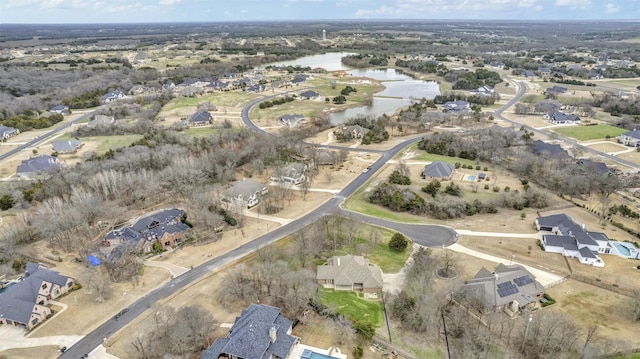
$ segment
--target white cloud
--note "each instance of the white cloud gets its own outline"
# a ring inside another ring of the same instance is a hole
[[[518,7],[524,7],[526,8],[534,6],[536,4],[537,0],[522,0],[518,2]]]
[[[605,5],[607,13],[614,13],[619,11],[620,9],[620,7],[612,3],[609,3]]]
[[[555,6],[569,6],[573,8],[585,8],[590,6],[591,4],[591,0],[556,0]]]
[[[182,0],[160,0],[159,3],[161,5],[175,5],[180,4]]]

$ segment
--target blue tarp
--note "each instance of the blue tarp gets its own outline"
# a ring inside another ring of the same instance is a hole
[[[90,255],[87,257],[92,266],[97,266],[101,264],[102,263],[101,260],[96,257],[92,255]]]

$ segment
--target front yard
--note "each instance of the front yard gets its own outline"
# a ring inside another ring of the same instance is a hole
[[[611,137],[615,137],[628,131],[624,129],[608,125],[596,125],[592,126],[575,126],[554,128],[553,131],[561,135],[573,138],[582,141],[607,138],[607,136]]]

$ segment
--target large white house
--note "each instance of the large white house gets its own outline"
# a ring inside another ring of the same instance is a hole
[[[245,179],[233,182],[230,187],[225,190],[223,200],[228,203],[237,204],[241,204],[249,208],[253,207],[259,203],[262,196],[268,193],[268,188],[263,184],[251,179]]]
[[[559,253],[566,257],[577,258],[582,264],[589,264],[594,266],[603,267],[604,263],[598,254],[608,254],[612,253],[612,247],[606,234],[598,232],[591,232],[586,229],[585,225],[577,225],[571,218],[565,214],[559,214],[536,218],[536,228],[540,231],[550,232],[548,234],[542,234],[541,241],[545,251],[555,253]]]

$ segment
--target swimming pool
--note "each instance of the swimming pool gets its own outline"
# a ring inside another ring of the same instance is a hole
[[[335,359],[335,357],[333,357],[326,355],[314,352],[308,349],[305,349],[301,355],[301,359]]]
[[[9,282],[9,284],[8,282],[4,288],[0,288],[0,294],[1,294],[5,291],[10,287],[16,284],[15,282]]]
[[[467,179],[467,181],[475,182],[474,181],[476,180],[476,176],[474,175],[468,175],[466,179]]]
[[[626,246],[622,244],[617,242],[614,242],[612,243],[616,248],[623,256],[630,257],[630,250]]]

